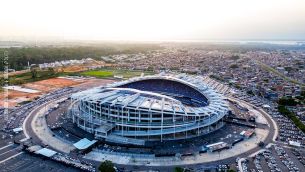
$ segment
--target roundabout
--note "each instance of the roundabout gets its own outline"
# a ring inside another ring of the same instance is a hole
[[[186,166],[190,167],[199,166],[214,166],[220,164],[226,164],[235,162],[237,157],[246,157],[255,154],[262,148],[257,145],[262,142],[266,145],[275,141],[278,130],[276,124],[270,116],[261,109],[241,100],[231,97],[225,98],[238,106],[244,107],[256,115],[257,122],[255,124],[255,128],[237,125],[234,121],[227,119],[224,120],[226,124],[218,130],[195,138],[189,138],[174,141],[166,140],[158,144],[143,145],[139,146],[135,145],[109,142],[109,140],[97,138],[99,143],[87,151],[79,151],[73,145],[77,139],[83,139],[86,135],[85,131],[81,136],[72,131],[74,127],[79,127],[73,123],[73,117],[69,113],[66,117],[72,126],[71,132],[65,127],[66,135],[73,135],[74,139],[70,139],[59,134],[54,129],[50,128],[47,120],[48,116],[59,114],[53,108],[59,105],[58,109],[61,109],[62,102],[70,106],[74,101],[69,99],[70,95],[63,96],[55,100],[50,101],[34,109],[24,121],[23,126],[26,137],[31,139],[33,143],[38,144],[44,147],[48,147],[62,153],[69,154],[75,154],[82,159],[97,163],[107,160],[111,161],[119,167],[128,167],[132,168],[136,166],[143,169],[158,168],[171,168],[175,166]],[[234,141],[241,138],[240,133],[250,130],[254,133],[250,138],[244,138],[235,144]],[[220,145],[221,142],[226,143],[225,147],[213,150],[207,149],[209,146]],[[228,104],[232,107],[232,103]],[[65,111],[69,111],[68,107]],[[64,126],[69,125],[64,123]]]

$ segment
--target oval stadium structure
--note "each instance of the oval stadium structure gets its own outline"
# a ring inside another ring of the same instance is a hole
[[[79,127],[88,132],[93,134],[97,139],[105,139],[106,141],[126,144],[145,145],[145,142],[183,139],[200,136],[215,131],[223,126],[223,117],[228,113],[228,108],[223,96],[217,93],[213,90],[203,83],[203,78],[199,76],[191,76],[183,74],[178,75],[170,74],[160,74],[149,76],[132,78],[128,80],[113,83],[106,86],[98,87],[73,94],[71,98],[73,104],[70,110],[74,123]]]

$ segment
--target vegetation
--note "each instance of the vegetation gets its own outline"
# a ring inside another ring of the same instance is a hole
[[[237,64],[234,64],[230,65],[230,69],[231,68],[235,69],[239,67],[238,66]]]
[[[260,141],[258,144],[259,147],[264,147],[265,143],[264,145],[264,142]]]
[[[305,126],[299,118],[292,112],[288,110],[285,106],[281,105],[278,106],[278,111],[282,114],[287,117],[291,120],[292,120],[295,125],[304,133],[305,133]]]
[[[254,95],[253,91],[252,90],[248,90],[247,93],[247,94]]]
[[[81,75],[86,76],[92,76],[100,78],[107,78],[115,76],[113,75],[115,74],[111,71],[99,70],[93,70],[91,71],[86,71],[81,73]]]
[[[145,71],[133,70],[115,69],[107,68],[105,69],[101,69],[88,71],[82,72],[76,75],[84,76],[88,76],[100,78],[111,78],[115,76],[122,76],[124,78],[129,78],[137,76],[140,76],[142,73],[147,74],[153,74],[153,72],[151,71]]]
[[[209,77],[215,79],[219,81],[224,81],[220,76],[216,75],[209,75]]]
[[[108,160],[107,160],[103,162],[102,162],[98,168],[99,171],[102,172],[115,172],[116,171],[112,162]]]
[[[290,72],[294,69],[291,67],[284,67],[285,71]]]
[[[283,97],[279,99],[278,103],[279,105],[288,106],[294,106],[298,105],[298,102],[293,98]]]
[[[129,78],[137,76],[139,76],[143,73],[147,75],[149,74],[153,74],[153,72],[152,71],[148,71],[130,70],[117,69],[109,68],[88,71],[77,73],[60,72],[58,71],[56,72],[53,68],[49,68],[46,70],[40,70],[40,69],[36,67],[32,67],[29,71],[19,74],[9,76],[9,85],[19,85],[37,81],[44,80],[57,77],[60,76],[67,75],[88,76],[100,78],[112,78],[115,76],[121,76],[124,78]],[[0,86],[4,86],[4,80],[3,76],[1,77],[0,78],[0,82],[1,82]]]
[[[54,70],[53,73],[51,69],[51,72],[49,68],[49,70],[39,70],[35,68],[36,69],[31,69],[30,71],[20,74],[12,75],[14,76],[9,76],[9,85],[19,85],[31,82],[43,80],[52,78],[60,76],[66,74],[62,72],[57,72],[57,74]],[[0,86],[3,86],[4,84],[4,78],[2,77],[0,77]]]
[[[305,90],[301,91],[300,96],[296,96],[295,98],[297,99],[299,103],[305,105],[305,91],[303,91]]]
[[[31,71],[32,79],[36,79],[37,77],[37,70],[39,69],[35,68],[31,68],[30,73]]]
[[[228,172],[237,172],[235,170],[231,169],[229,169]]]
[[[237,55],[234,55],[229,58],[232,60],[237,60],[241,58]]]
[[[300,94],[303,98],[304,100],[305,98],[305,90],[304,90],[303,91],[302,90]]]
[[[26,69],[28,62],[31,64],[38,64],[71,59],[76,59],[91,58],[100,60],[100,57],[109,55],[120,54],[144,53],[148,51],[160,49],[162,48],[156,44],[117,44],[109,43],[111,44],[88,45],[84,46],[62,47],[35,47],[13,48],[3,49],[5,48],[0,48],[0,71],[4,71],[3,54],[4,50],[7,50],[9,55],[8,62],[10,69],[21,70]],[[9,85],[17,85],[24,84],[30,82],[48,79],[66,74],[63,72],[57,72],[52,68],[45,70],[41,70],[36,66],[32,66],[30,71],[12,76],[9,77]],[[82,73],[76,73],[85,76],[95,76],[101,78],[105,78],[112,77],[115,75],[122,75],[125,79],[133,76],[139,76],[141,72],[128,72],[123,71],[119,72],[115,71],[105,71],[95,72],[90,71]],[[2,87],[4,83],[3,76],[0,77],[1,85]]]
[[[38,64],[64,60],[77,59],[90,58],[100,60],[101,56],[105,56],[109,55],[120,54],[144,53],[151,50],[156,50],[162,48],[156,44],[118,44],[110,43],[108,44],[90,45],[82,46],[60,47],[34,47],[14,48],[10,48],[6,49],[8,52],[9,58],[8,57],[9,68],[17,70],[23,70],[28,65],[28,61],[31,64]],[[3,55],[4,48],[0,49],[0,56],[2,62]],[[3,71],[3,65],[1,62],[0,66],[0,71]]]
[[[184,169],[181,167],[175,167],[174,170],[174,172],[184,172]]]
[[[235,84],[234,87],[238,89],[241,89],[241,86],[239,84]]]

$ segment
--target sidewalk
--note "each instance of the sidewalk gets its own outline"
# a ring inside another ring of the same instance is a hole
[[[255,129],[256,135],[249,139],[237,144],[231,149],[222,150],[221,152],[205,153],[180,159],[174,157],[158,158],[160,157],[151,158],[137,157],[137,155],[131,156],[124,156],[119,154],[109,153],[107,154],[96,151],[93,151],[84,156],[84,158],[96,161],[100,161],[109,160],[117,164],[139,165],[154,166],[163,166],[184,165],[188,165],[193,164],[210,162],[217,161],[225,159],[232,157],[237,156],[250,150],[256,147],[259,142],[266,139],[269,133],[267,130],[259,129]]]
[[[54,133],[51,131],[47,125],[46,119],[45,116],[46,111],[53,105],[60,100],[56,100],[51,103],[48,103],[45,107],[45,105],[40,106],[38,111],[34,117],[31,123],[31,126],[34,132],[43,143],[50,146],[59,151],[66,153],[71,153],[69,152],[75,149],[75,148],[72,143],[60,138],[53,136]]]

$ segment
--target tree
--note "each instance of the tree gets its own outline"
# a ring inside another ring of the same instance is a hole
[[[247,94],[254,95],[253,91],[252,90],[248,90],[247,93]]]
[[[285,106],[281,105],[278,105],[278,111],[283,115],[289,118],[296,126],[297,127],[304,133],[305,133],[305,126],[301,120],[292,112],[288,110]]]
[[[34,67],[32,67],[31,70],[32,77],[33,79],[37,78],[37,69]]]
[[[238,68],[238,65],[237,64],[234,64],[230,65],[230,68],[234,68],[232,69]]]
[[[232,60],[238,60],[240,57],[238,55],[234,55],[229,58]]]
[[[184,172],[184,169],[181,167],[175,167],[174,170],[174,172]]]
[[[231,169],[229,169],[228,172],[237,172],[235,170]]]
[[[302,90],[300,94],[304,99],[305,97],[305,90]]]
[[[102,162],[98,168],[99,171],[102,172],[115,172],[116,171],[112,162],[108,160],[107,160],[103,162]]]
[[[55,73],[55,72],[54,68],[50,67],[48,69],[49,75],[54,75]]]
[[[283,97],[279,99],[278,103],[279,105],[290,106],[295,106],[299,103],[293,98],[289,98]]]
[[[260,141],[258,144],[259,147],[263,147],[265,145],[264,142]]]

